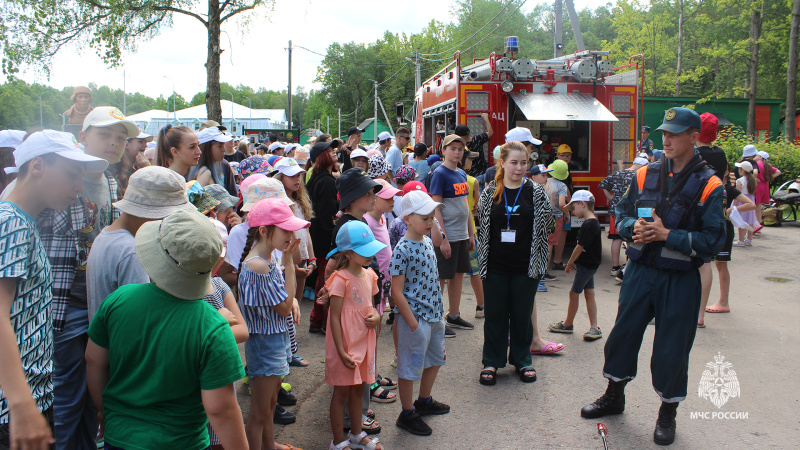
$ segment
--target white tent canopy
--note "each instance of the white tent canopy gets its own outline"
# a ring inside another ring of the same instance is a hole
[[[286,112],[282,109],[254,109],[225,100],[221,100],[222,116],[222,125],[226,126],[233,134],[241,134],[243,129],[284,129],[287,125]],[[208,120],[205,104],[176,111],[151,110],[129,116],[127,118],[135,123],[148,134],[156,135],[161,128],[168,123],[188,126],[197,130],[202,123]]]

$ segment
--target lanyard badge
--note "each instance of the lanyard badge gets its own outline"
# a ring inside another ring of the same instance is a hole
[[[503,193],[505,210],[507,218],[507,228],[502,230],[501,231],[501,242],[506,243],[515,243],[516,230],[511,229],[510,224],[510,219],[512,214],[518,210],[519,206],[517,204],[519,196],[522,190],[522,186],[520,186],[516,195],[513,206],[508,206],[506,194],[506,189]]]

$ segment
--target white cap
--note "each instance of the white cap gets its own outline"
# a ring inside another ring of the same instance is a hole
[[[757,154],[763,158],[765,160],[769,159],[770,156],[768,152],[764,151],[758,151],[758,153]]]
[[[284,157],[277,161],[274,167],[276,171],[284,175],[289,177],[297,175],[299,173],[306,171],[299,165],[295,159]]]
[[[640,166],[648,165],[649,162],[647,158],[639,156],[640,157],[636,157],[633,161],[633,164],[642,165]]]
[[[271,144],[270,144],[268,148],[268,151],[271,153],[275,151],[276,149],[281,148],[285,148],[286,146],[286,144],[279,142],[275,142]]]
[[[384,131],[384,132],[379,133],[378,137],[378,141],[384,141],[392,138],[392,135],[388,132]]]
[[[427,193],[421,191],[413,190],[403,195],[401,205],[403,213],[403,216],[412,214],[427,215],[431,213],[438,207],[445,207],[442,203],[434,202]]]
[[[291,151],[295,148],[297,148],[301,147],[299,143],[288,143],[285,147],[285,153],[289,153]]]
[[[758,153],[757,149],[754,145],[750,144],[752,145],[746,145],[743,149],[743,157],[747,158],[748,157],[753,157],[757,155]]]
[[[507,142],[516,141],[524,143],[529,142],[535,145],[541,145],[543,142],[537,139],[532,136],[530,129],[522,127],[517,127],[508,131],[505,136]]]
[[[233,137],[229,135],[225,134],[216,127],[211,127],[200,130],[197,134],[199,140],[199,144],[204,144],[213,141],[224,143],[232,141]]]
[[[360,148],[357,148],[351,152],[350,157],[351,161],[354,158],[360,157],[369,158],[369,157],[366,151]]]
[[[742,161],[744,162],[739,162],[735,163],[735,167],[744,169],[747,172],[752,173],[753,171],[753,167],[751,163],[747,161]]]
[[[79,162],[84,163],[85,170],[89,173],[102,173],[108,166],[108,162],[104,159],[85,154],[73,134],[51,130],[43,130],[32,134],[14,150],[15,166],[5,168],[6,173],[16,173],[21,166],[33,159],[50,153],[54,153],[62,157]]]
[[[143,139],[148,143],[153,141],[154,137],[146,133],[140,131],[139,135],[136,136],[132,138],[128,138],[129,140],[132,139]]]
[[[0,148],[12,148],[16,149],[23,140],[26,134],[24,131],[16,130],[2,130],[0,133]]]
[[[82,131],[86,131],[90,127],[109,127],[118,124],[122,124],[126,128],[128,138],[134,138],[140,135],[141,131],[135,123],[126,119],[122,112],[117,107],[104,106],[99,107],[95,107],[86,117],[83,123]]]
[[[573,203],[582,201],[594,203],[595,199],[589,190],[582,189],[580,190],[576,190],[573,194],[570,202],[566,205],[567,209],[571,211],[574,207]]]

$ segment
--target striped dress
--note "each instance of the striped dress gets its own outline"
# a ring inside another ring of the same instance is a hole
[[[251,334],[274,334],[288,332],[287,321],[276,312],[272,307],[284,301],[288,295],[285,289],[285,282],[279,263],[267,261],[257,256],[248,259],[242,265],[238,280],[239,296],[245,321]],[[270,265],[270,270],[267,274],[256,273],[246,266],[249,261],[256,258],[262,259]]]

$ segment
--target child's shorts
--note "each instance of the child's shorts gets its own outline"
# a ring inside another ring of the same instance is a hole
[[[436,322],[428,322],[423,319],[418,319],[419,325],[416,331],[412,332],[410,327],[401,314],[395,314],[395,325],[397,329],[398,344],[397,353],[397,374],[399,378],[415,381],[420,380],[424,369],[434,366],[441,366],[445,364],[446,357],[445,344],[445,328],[444,319]]]
[[[469,253],[470,270],[468,273],[469,276],[479,275],[480,273],[478,258],[477,245],[476,248],[473,252]]]
[[[440,280],[449,280],[455,278],[456,273],[470,273],[469,248],[469,240],[460,241],[450,242],[451,250],[451,257],[446,259],[438,246],[434,248],[437,260],[439,275]]]
[[[548,237],[548,244],[552,246],[557,246],[561,235],[564,222],[564,216],[555,219],[555,229]]]
[[[571,290],[574,292],[579,294],[583,292],[584,289],[594,289],[594,282],[593,277],[597,270],[598,269],[589,269],[584,266],[578,265],[576,263],[576,271],[575,276]]]
[[[289,336],[287,332],[270,334],[251,334],[245,344],[245,350],[246,372],[249,377],[253,378],[265,376],[285,376],[289,374],[289,362],[292,356]]]

